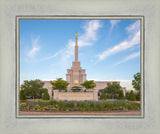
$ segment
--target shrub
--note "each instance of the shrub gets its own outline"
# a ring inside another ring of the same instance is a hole
[[[78,92],[83,89],[81,88],[83,87],[76,86],[75,86],[70,89],[74,92]]]
[[[103,89],[101,96],[100,95],[100,100],[106,100],[107,98],[105,93]]]
[[[125,99],[125,97],[122,90],[121,90],[119,94],[118,100],[119,99]]]
[[[25,103],[27,101],[25,100],[20,100],[20,103]]]
[[[134,101],[136,100],[135,96],[133,92],[133,91],[132,89],[129,96],[129,100]]]
[[[56,103],[56,101],[55,100],[51,100],[50,103],[50,105],[55,105]]]
[[[43,96],[43,100],[49,100],[50,97],[47,90],[46,89]]]
[[[85,88],[84,92],[87,92]]]

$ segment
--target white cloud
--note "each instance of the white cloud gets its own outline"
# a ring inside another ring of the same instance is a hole
[[[139,31],[140,27],[140,20],[137,20],[136,22],[132,24],[127,27],[126,28],[127,31],[130,32],[135,32]]]
[[[127,39],[111,48],[106,50],[100,54],[98,56],[99,60],[103,60],[108,57],[119,52],[126,50],[133,47],[134,46],[140,43],[140,33],[139,24],[138,26],[137,22],[134,23],[125,29],[128,31],[130,31],[130,33],[128,39]],[[133,29],[138,29],[136,30]]]
[[[102,27],[102,26],[99,20],[91,20],[87,22],[82,26],[82,28],[84,31],[84,33],[82,35],[78,36],[78,46],[81,47],[92,45],[95,40],[97,40],[97,32],[100,27]],[[75,39],[69,39],[67,44],[65,48],[62,49],[53,55],[45,58],[41,60],[48,60],[53,58],[60,54],[61,54],[61,58],[63,65],[67,64],[68,63],[68,59],[72,56],[74,55]]]
[[[93,45],[93,42],[97,40],[97,33],[98,29],[102,27],[102,26],[99,20],[92,20],[87,22],[86,21],[85,25],[82,26],[82,27],[84,31],[84,33],[78,37],[78,46],[81,47],[92,45]],[[74,52],[75,40],[71,40],[73,39],[69,40],[67,45],[65,49],[63,50],[62,54],[62,58],[63,62],[67,62],[70,57],[74,55]]]
[[[103,60],[111,55],[115,54],[119,52],[123,51],[136,45],[139,43],[140,43],[140,31],[138,31],[134,36],[132,39],[127,41],[128,40],[121,42],[121,43],[117,45],[112,48],[108,49],[102,53],[98,55],[99,59],[99,60]]]
[[[110,20],[111,28],[111,32],[115,26],[121,21],[119,20]]]
[[[40,38],[39,36],[33,39],[32,40],[32,48],[28,53],[29,58],[30,57],[34,57],[36,54],[40,49],[40,47],[38,43]]]
[[[58,56],[62,51],[62,50],[59,51],[54,54],[54,55],[43,58],[41,61],[48,60],[52,59]]]
[[[140,56],[140,50],[139,52],[133,53],[122,60],[115,64],[116,65],[118,65],[122,63],[126,62],[135,58],[139,56]]]
[[[75,42],[73,40],[69,40],[67,45],[63,50],[61,54],[62,58],[61,56],[61,59],[64,64],[66,64],[68,63],[68,59],[74,54],[74,50]]]
[[[102,26],[99,20],[92,20],[88,22],[83,26],[83,28],[85,32],[82,36],[79,37],[79,39],[85,42],[88,41],[97,40],[97,31],[101,26],[102,28]],[[80,45],[81,47],[81,44]]]

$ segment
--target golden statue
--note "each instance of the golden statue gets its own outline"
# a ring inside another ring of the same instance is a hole
[[[76,39],[78,34],[76,31]]]

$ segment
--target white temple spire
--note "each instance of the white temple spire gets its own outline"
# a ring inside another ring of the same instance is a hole
[[[78,40],[77,35],[78,35],[76,31],[76,37],[75,50],[75,61],[78,61]]]

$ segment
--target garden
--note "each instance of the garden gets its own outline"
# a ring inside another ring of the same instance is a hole
[[[140,109],[140,105],[141,104],[130,101],[123,100],[107,101],[77,101],[79,102],[73,101],[58,101],[53,100],[49,101],[24,101],[20,103],[20,111],[49,111],[51,112],[62,111],[60,112],[64,111],[68,112],[73,111],[93,111],[139,111]]]

